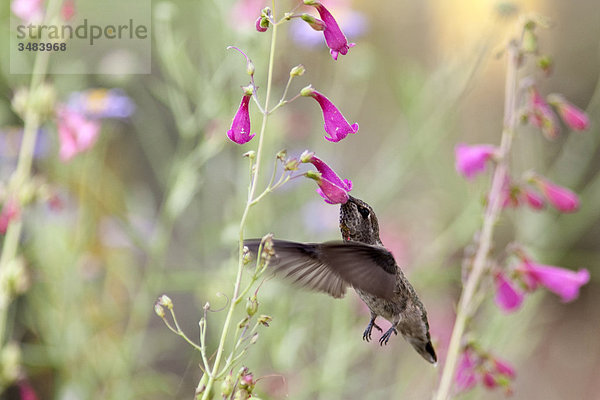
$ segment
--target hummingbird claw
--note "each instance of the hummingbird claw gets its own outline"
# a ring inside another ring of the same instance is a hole
[[[397,330],[393,326],[389,329],[383,334],[379,340],[380,346],[387,345],[387,344],[392,333],[396,334],[397,336]]]
[[[372,318],[368,325],[363,334],[363,340],[369,342],[371,338],[372,328],[374,327],[381,332],[383,331],[375,322],[375,318]]]

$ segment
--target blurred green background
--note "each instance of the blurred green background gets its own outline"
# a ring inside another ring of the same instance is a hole
[[[593,125],[585,134],[564,132],[552,143],[530,126],[520,126],[511,167],[515,174],[531,168],[580,194],[583,205],[577,214],[559,215],[552,211],[508,210],[498,226],[495,251],[501,252],[506,243],[516,240],[527,246],[540,262],[572,268],[589,268],[592,278],[577,301],[567,304],[542,291],[528,297],[522,310],[505,316],[488,300],[473,324],[482,344],[516,366],[517,374],[513,399],[600,399],[600,318],[598,285],[600,224],[599,124],[600,4],[595,0],[535,0],[506,3],[488,0],[368,1],[325,1],[356,46],[334,63],[320,37],[316,44],[283,25],[275,67],[275,99],[280,97],[291,67],[303,63],[308,71],[293,83],[290,94],[309,84],[328,96],[350,121],[360,123],[359,132],[334,145],[323,139],[322,116],[313,101],[301,99],[275,113],[267,126],[265,176],[270,174],[272,156],[283,147],[293,156],[309,148],[355,184],[351,194],[368,202],[378,212],[383,242],[391,249],[427,307],[434,344],[443,360],[454,317],[454,306],[460,292],[460,268],[463,251],[480,225],[487,176],[469,184],[454,171],[454,146],[457,142],[498,144],[502,127],[504,72],[503,46],[516,29],[517,15],[535,12],[551,18],[551,29],[539,30],[541,52],[552,55],[556,64],[552,75],[539,81],[542,93],[558,92],[589,113]],[[237,230],[246,197],[248,172],[242,153],[256,148],[256,140],[239,147],[225,136],[248,80],[242,56],[225,48],[232,44],[244,50],[254,60],[259,91],[264,90],[270,33],[258,34],[253,24],[265,2],[255,0],[153,1],[152,75],[55,75],[48,77],[63,102],[74,90],[121,87],[137,106],[129,120],[104,122],[97,146],[67,163],[59,162],[56,130],[50,122],[42,134],[47,143],[47,156],[36,159],[33,173],[56,192],[64,205],[59,211],[39,202],[22,211],[25,227],[21,248],[27,267],[29,288],[9,306],[8,339],[20,345],[23,370],[40,399],[191,399],[200,376],[200,355],[170,331],[153,312],[154,299],[165,292],[173,299],[181,328],[196,339],[203,305],[208,301],[215,310],[225,305],[235,275]],[[352,292],[341,302],[269,279],[261,286],[259,312],[274,317],[243,362],[260,378],[256,392],[262,399],[426,399],[434,392],[440,371],[425,362],[398,336],[386,348],[360,340],[370,314]],[[299,179],[268,196],[250,214],[247,237],[259,237],[271,231],[278,238],[300,241],[338,240],[338,206],[326,205],[315,192],[314,182]],[[0,58],[0,127],[5,131],[23,124],[10,105],[15,90],[28,84],[30,76],[8,74],[8,57]],[[225,313],[208,315],[209,350],[215,348]],[[8,48],[9,6],[2,7],[2,48]],[[502,398],[504,393],[477,388],[463,398]],[[12,156],[3,146],[2,180],[6,185]],[[278,13],[294,8],[297,2],[277,1]],[[253,132],[258,131],[260,118],[251,103]],[[14,387],[6,389],[5,398],[18,398]]]

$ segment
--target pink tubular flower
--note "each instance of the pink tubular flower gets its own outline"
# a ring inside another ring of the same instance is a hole
[[[568,302],[578,298],[580,287],[588,283],[590,276],[588,269],[581,269],[577,272],[554,266],[538,264],[528,260],[523,260],[522,264],[517,269],[524,274],[526,281],[529,280],[529,286],[534,287],[538,284],[543,286],[554,293],[560,296],[563,302]]]
[[[530,119],[533,125],[541,129],[543,134],[549,139],[555,139],[559,133],[558,122],[557,118],[552,109],[542,96],[540,94],[534,86],[530,86]]]
[[[467,391],[473,388],[477,383],[476,369],[477,363],[475,357],[472,353],[470,349],[465,349],[461,354],[457,364],[455,378],[456,388],[461,392]]]
[[[574,212],[578,210],[580,203],[577,194],[566,188],[555,184],[541,177],[535,177],[534,181],[539,187],[550,204],[560,211],[566,213]]]
[[[264,20],[267,22],[263,22],[263,17],[258,17],[258,18],[255,23],[256,30],[259,32],[265,32],[268,30],[268,26],[269,26],[268,20]],[[265,26],[262,25],[264,24]]]
[[[498,149],[494,146],[485,144],[481,145],[474,145],[470,146],[463,143],[460,143],[455,146],[455,167],[457,171],[468,179],[472,179],[479,173],[484,171],[487,161],[494,156]]]
[[[100,124],[98,121],[89,119],[79,112],[66,107],[60,107],[57,112],[58,123],[57,121],[60,146],[60,157],[63,162],[67,162],[79,153],[88,150],[96,143],[100,129]]]
[[[498,386],[498,384],[494,376],[489,372],[485,372],[483,375],[482,381],[484,386],[490,389],[492,389]]]
[[[317,169],[318,173],[316,173],[309,171],[306,176],[316,181],[319,186],[317,193],[324,198],[327,203],[332,204],[343,204],[347,202],[349,198],[348,192],[352,190],[352,182],[347,179],[342,180],[329,166],[311,152],[305,151],[300,157],[302,163],[312,163]]]
[[[249,102],[252,94],[245,93],[242,99],[239,107],[233,119],[231,127],[227,132],[229,139],[238,144],[244,144],[250,141],[256,134],[250,134],[251,126],[250,128]]]
[[[314,6],[318,11],[322,21],[325,25],[325,29],[323,30],[325,41],[330,49],[330,53],[333,59],[337,60],[338,54],[347,55],[349,48],[355,46],[355,43],[348,43],[347,39],[339,27],[336,21],[332,15],[320,2],[313,0],[304,0],[304,4]]]
[[[495,302],[499,308],[508,313],[517,310],[522,304],[524,297],[523,293],[514,288],[502,273],[495,274],[494,280],[496,289]]]
[[[565,124],[570,128],[577,131],[585,130],[589,128],[589,119],[585,112],[572,104],[565,100],[563,96],[556,94],[552,94],[548,96],[549,103],[557,107],[559,113]]]
[[[26,22],[38,22],[42,20],[44,13],[43,6],[44,0],[13,0],[11,4],[11,9],[14,14],[21,19]]]
[[[318,102],[322,109],[324,121],[324,128],[329,137],[325,134],[325,139],[332,142],[338,142],[343,139],[349,134],[354,134],[358,132],[359,127],[358,122],[350,125],[341,113],[329,99],[309,86],[302,89],[301,95],[307,97],[309,96],[313,98]]]

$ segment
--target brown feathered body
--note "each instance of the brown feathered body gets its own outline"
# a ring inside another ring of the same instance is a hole
[[[371,311],[371,320],[363,334],[363,339],[370,341],[373,327],[381,331],[375,320],[379,315],[392,323],[392,327],[381,336],[378,342],[382,345],[387,343],[392,333],[399,331],[423,358],[432,363],[438,361],[430,340],[429,329],[426,312],[414,289],[397,264],[393,256],[383,245],[379,237],[379,229],[377,217],[370,206],[364,202],[351,196],[348,202],[341,206],[340,217],[340,225],[343,241],[336,241],[321,243],[301,243],[282,240],[273,240],[275,256],[270,265],[275,274],[291,280],[295,283],[313,290],[325,292],[336,298],[343,297],[347,288],[352,286]],[[261,239],[251,239],[244,242],[250,251],[257,252]]]

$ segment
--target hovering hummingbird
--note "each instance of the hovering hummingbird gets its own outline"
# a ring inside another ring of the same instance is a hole
[[[275,254],[269,265],[274,269],[274,273],[285,277],[300,285],[313,290],[327,293],[335,298],[343,297],[348,286],[353,287],[361,299],[366,303],[371,313],[371,319],[363,334],[363,340],[370,341],[373,327],[382,332],[382,330],[375,322],[378,315],[391,322],[392,326],[379,339],[380,345],[387,344],[391,335],[400,332],[421,356],[431,363],[437,363],[437,357],[430,339],[429,328],[426,311],[412,286],[398,266],[392,254],[383,245],[380,239],[378,221],[373,209],[366,202],[350,196],[348,201],[341,205],[340,218],[340,225],[343,241],[332,241],[321,243],[303,243],[281,240],[273,240],[273,247]],[[244,242],[250,251],[256,253],[261,239],[249,239]]]

